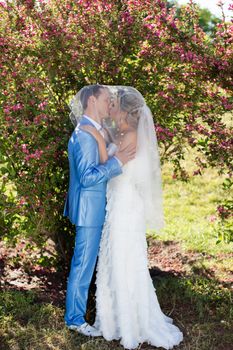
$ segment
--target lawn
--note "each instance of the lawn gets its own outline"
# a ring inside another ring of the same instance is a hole
[[[202,176],[193,177],[190,182],[186,183],[173,179],[171,173],[172,165],[167,162],[162,168],[163,181],[165,218],[166,224],[165,228],[160,234],[150,233],[148,237],[148,256],[150,272],[153,279],[161,306],[164,312],[174,318],[174,322],[184,331],[184,342],[175,349],[184,350],[228,350],[233,349],[232,320],[233,314],[232,303],[233,259],[233,243],[227,244],[223,242],[216,244],[217,238],[217,229],[215,208],[218,200],[224,196],[221,186],[223,178],[218,175],[216,170],[208,168]],[[8,249],[1,242],[1,265],[2,275],[0,299],[0,350],[7,350],[72,350],[123,349],[118,342],[107,342],[103,339],[90,339],[67,330],[64,326],[63,316],[64,312],[65,280],[66,272],[50,270],[39,267],[32,269],[28,265],[23,266],[17,256],[23,251],[27,252],[26,243],[22,241],[19,246],[14,249]],[[196,153],[187,150],[186,167],[191,174],[195,167],[192,163]],[[156,349],[146,344],[141,344],[140,349]],[[93,306],[91,302],[88,316],[90,320],[93,314]]]

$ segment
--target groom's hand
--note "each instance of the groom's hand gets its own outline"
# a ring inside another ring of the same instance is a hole
[[[123,164],[125,164],[129,161],[135,158],[136,152],[136,146],[131,144],[129,144],[124,148],[116,152],[115,155]]]

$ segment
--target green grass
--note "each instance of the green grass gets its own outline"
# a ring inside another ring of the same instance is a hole
[[[230,282],[233,271],[233,243],[224,243],[216,244],[217,239],[216,235],[217,223],[210,221],[210,217],[216,214],[215,210],[218,202],[225,196],[221,186],[225,176],[219,176],[215,169],[206,169],[203,176],[195,176],[187,183],[172,179],[172,166],[169,162],[162,167],[165,218],[166,226],[160,234],[149,235],[164,244],[169,241],[174,242],[174,247],[181,247],[177,252],[184,260],[183,264],[184,270],[180,276],[168,275],[157,276],[154,280],[157,295],[161,306],[164,312],[174,318],[174,322],[184,331],[184,342],[175,349],[181,350],[231,350],[233,342],[232,330],[233,326],[232,291],[230,287]],[[124,349],[116,342],[108,342],[101,338],[97,339],[90,339],[67,330],[64,326],[64,303],[59,306],[54,306],[52,302],[41,301],[38,291],[27,291],[1,290],[0,295],[0,350],[114,350]],[[196,155],[194,151],[187,150],[187,158],[183,161],[190,174],[196,169],[193,162]],[[144,345],[138,349],[156,349],[150,346]],[[191,253],[192,260],[185,260]]]
[[[217,236],[216,237],[217,224],[217,219],[214,223],[210,221],[211,216],[216,214],[216,208],[219,201],[224,198],[225,194],[221,185],[224,180],[224,176],[219,176],[216,169],[206,169],[203,176],[198,175],[191,178],[189,182],[185,183],[180,180],[174,180],[171,175],[172,171],[172,164],[166,163],[162,169],[164,208],[166,225],[162,232],[158,235],[161,240],[177,240],[182,241],[184,248],[192,250],[211,253],[221,252],[231,252],[233,248],[233,242],[229,244],[222,243],[216,246]],[[193,160],[197,154],[192,150],[187,150],[187,158],[185,161],[185,167],[191,174],[195,169]]]
[[[62,320],[62,316],[63,310],[50,304],[44,303],[38,303],[36,293],[32,292],[24,292],[13,291],[9,292],[6,292],[1,295],[1,303],[3,306],[1,312],[1,328],[0,333],[1,341],[0,350],[9,350],[42,349],[71,349],[78,348],[82,341],[82,339],[73,338],[64,327]]]
[[[194,274],[186,278],[179,279],[175,277],[155,278],[155,284],[158,297],[162,308],[166,314],[170,315],[175,319],[175,323],[184,331],[185,335],[184,342],[176,349],[209,350],[229,350],[233,340],[231,329],[233,312],[231,305],[232,303],[231,296],[227,288],[219,288],[217,281],[198,276]],[[124,349],[116,342],[108,342],[101,338],[97,339],[89,339],[85,337],[69,331],[64,326],[63,316],[64,312],[63,307],[54,306],[50,303],[42,303],[38,300],[36,292],[28,291],[30,292],[9,291],[0,294],[1,307],[0,312],[0,320],[1,324],[0,335],[1,341],[0,350],[45,350],[49,349],[60,350],[65,350],[90,349],[97,350],[104,349],[108,350],[113,349]],[[154,349],[151,347],[142,347],[146,349]]]

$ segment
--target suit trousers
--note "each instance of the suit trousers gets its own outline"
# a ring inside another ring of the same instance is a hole
[[[102,227],[84,227],[76,226],[76,231],[75,244],[67,286],[65,321],[67,326],[74,325],[80,325],[86,322],[85,319],[89,287],[93,274],[98,254],[102,230]]]

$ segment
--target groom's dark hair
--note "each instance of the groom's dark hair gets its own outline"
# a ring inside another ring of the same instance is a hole
[[[94,85],[89,85],[82,88],[80,95],[80,99],[83,109],[85,110],[87,107],[88,100],[90,96],[94,96],[97,98],[101,93],[101,89],[102,89],[106,88],[102,85],[96,84]]]

